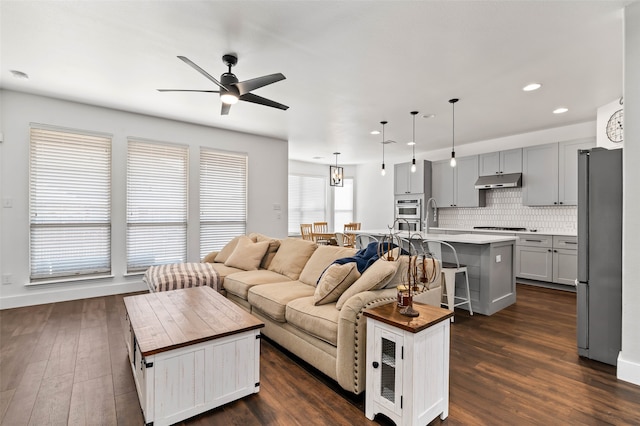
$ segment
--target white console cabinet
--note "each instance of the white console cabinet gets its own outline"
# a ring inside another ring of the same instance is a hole
[[[421,314],[417,317],[411,318],[400,314],[394,302],[371,309],[366,310],[364,314],[367,318],[367,372],[365,416],[372,421],[377,413],[384,414],[398,425],[426,425],[438,416],[444,420],[448,415],[449,389],[449,362],[450,322],[449,318],[453,316],[453,312],[437,307],[414,303],[414,308]]]

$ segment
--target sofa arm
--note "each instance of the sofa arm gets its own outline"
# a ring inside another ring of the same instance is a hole
[[[337,380],[341,387],[354,393],[358,394],[365,390],[366,386],[365,376],[366,370],[366,318],[363,314],[364,309],[371,308],[398,300],[396,288],[378,290],[361,292],[349,298],[340,311],[338,326],[337,347],[337,361],[336,370]]]

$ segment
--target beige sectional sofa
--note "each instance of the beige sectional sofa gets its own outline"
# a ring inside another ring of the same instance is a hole
[[[362,310],[397,300],[396,286],[400,284],[407,271],[408,257],[404,256],[393,262],[378,259],[360,275],[355,263],[333,264],[336,259],[351,257],[356,253],[356,249],[331,246],[319,246],[310,241],[293,238],[280,240],[257,234],[235,238],[220,251],[209,254],[203,261],[212,263],[219,275],[228,298],[266,323],[263,334],[338,382],[341,387],[357,395],[365,390],[365,373],[366,321]],[[441,295],[440,278],[415,297],[419,301],[440,307]]]

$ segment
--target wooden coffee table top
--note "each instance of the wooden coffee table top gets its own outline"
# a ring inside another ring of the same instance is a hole
[[[142,355],[146,356],[258,328],[265,327],[262,322],[208,286],[198,287],[125,297],[124,301],[127,313]]]

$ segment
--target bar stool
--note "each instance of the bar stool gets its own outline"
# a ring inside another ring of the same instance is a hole
[[[445,282],[445,302],[443,303],[449,310],[453,311],[455,307],[467,304],[470,315],[473,315],[470,296],[470,291],[467,266],[460,263],[455,248],[447,242],[435,240],[428,240],[427,242],[429,249],[437,258],[441,259],[442,271]],[[455,295],[455,279],[457,273],[464,273],[466,286],[466,297]],[[448,247],[452,252],[456,263],[442,261],[442,247],[443,245]]]

